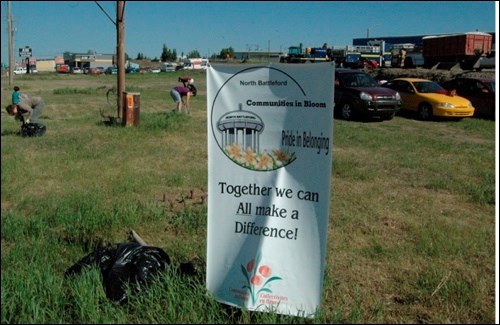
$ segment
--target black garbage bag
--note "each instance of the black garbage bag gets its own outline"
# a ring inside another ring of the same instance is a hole
[[[160,248],[149,246],[142,246],[136,243],[121,243],[114,247],[106,247],[97,249],[80,260],[65,272],[65,276],[75,275],[81,273],[86,267],[94,265],[99,267],[102,275],[102,279],[106,294],[109,299],[124,305],[127,301],[126,285],[130,285],[133,291],[138,291],[143,286],[147,285],[158,274],[166,270],[170,263],[170,259],[167,253]]]
[[[42,136],[46,131],[46,126],[42,124],[38,123],[23,123],[21,127],[21,135],[24,137],[29,137]]]

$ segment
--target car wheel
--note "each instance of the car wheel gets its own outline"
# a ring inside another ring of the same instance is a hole
[[[426,120],[430,120],[433,114],[432,111],[432,106],[427,103],[422,103],[424,104],[421,104],[418,110],[418,114],[420,119],[425,121]]]
[[[353,117],[353,112],[351,104],[347,102],[341,104],[341,115],[342,119],[347,120],[351,120]]]

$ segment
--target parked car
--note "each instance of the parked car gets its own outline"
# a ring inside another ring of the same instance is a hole
[[[474,116],[486,118],[494,120],[496,115],[495,94],[495,80],[487,78],[463,77],[459,77],[442,83],[441,86],[449,91],[456,90],[456,94],[466,98],[471,101],[475,109]]]
[[[110,66],[106,68],[104,72],[106,74],[117,74],[118,72],[118,68],[113,66]]]
[[[79,67],[72,67],[71,69],[71,73],[75,74],[79,74],[83,73],[83,70]]]
[[[101,70],[98,68],[89,68],[88,74],[93,75],[98,75],[102,74]]]
[[[391,89],[381,87],[368,73],[359,70],[343,69],[336,69],[335,74],[335,89],[334,93],[335,109],[335,115],[344,119],[349,120],[355,118],[371,118],[378,117],[384,120],[391,120],[400,109],[401,103],[401,98],[398,92]]]
[[[163,72],[171,72],[176,71],[176,69],[177,65],[173,63],[163,63],[160,69]]]
[[[60,65],[56,66],[56,72],[59,73],[64,73],[62,74],[70,73],[70,69],[69,65],[63,64],[64,65]]]
[[[27,73],[27,69],[24,67],[16,67],[13,71],[14,74],[17,75],[21,74],[25,74]]]
[[[474,108],[471,102],[465,98],[451,94],[436,82],[430,80],[417,78],[396,78],[383,84],[382,87],[390,88],[399,92],[401,96],[402,102],[401,111],[416,112],[421,120],[429,120],[434,117],[455,118],[461,118],[473,116],[474,112]]]
[[[128,73],[136,73],[140,72],[140,68],[129,66],[127,68],[126,66],[125,72]],[[145,69],[144,72],[147,72]]]
[[[160,71],[161,71],[159,67],[151,67],[150,70],[151,73],[160,73]]]

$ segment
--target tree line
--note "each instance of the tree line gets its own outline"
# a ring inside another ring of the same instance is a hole
[[[143,53],[139,52],[136,57],[136,60],[146,60],[166,62],[173,62],[177,61],[178,57],[176,49],[171,49],[164,43],[162,50],[162,52],[159,59],[156,57],[152,59],[144,55]],[[234,50],[231,46],[227,48],[222,48],[218,55],[214,54],[209,58],[213,59],[229,59],[234,57]],[[202,57],[198,50],[194,50],[187,53],[186,58],[198,58]],[[184,57],[184,53],[181,53],[181,57]],[[125,56],[128,57],[128,55]]]

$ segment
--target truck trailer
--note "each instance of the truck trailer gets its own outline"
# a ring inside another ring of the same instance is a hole
[[[423,37],[423,55],[426,68],[431,68],[441,63],[454,64],[459,63],[461,68],[465,70],[473,69],[479,61],[481,57],[485,57],[491,55],[492,45],[492,35],[487,33],[479,32],[469,32],[467,33]]]

